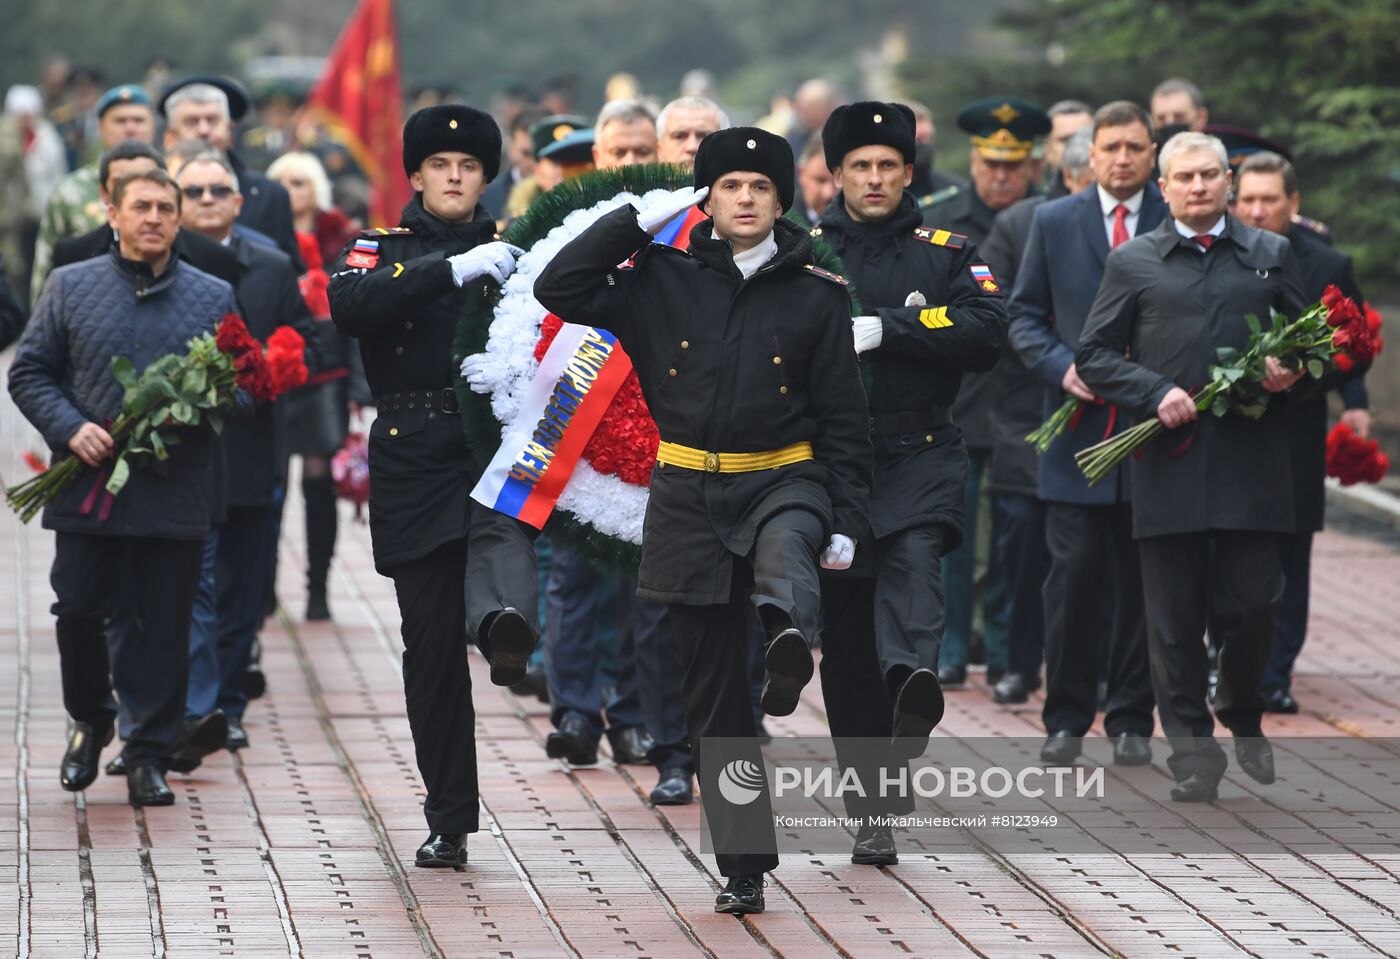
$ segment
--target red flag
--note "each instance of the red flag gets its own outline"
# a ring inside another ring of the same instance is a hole
[[[371,183],[370,217],[372,225],[395,225],[412,192],[402,171],[402,103],[397,35],[392,0],[362,0],[345,27],[329,57],[325,72],[309,98],[308,105],[349,149]]]

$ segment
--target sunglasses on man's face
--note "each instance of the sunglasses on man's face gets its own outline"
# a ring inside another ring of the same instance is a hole
[[[222,184],[213,185],[194,185],[183,187],[182,192],[185,198],[194,201],[200,200],[207,191],[216,200],[228,199],[235,191],[232,186]]]

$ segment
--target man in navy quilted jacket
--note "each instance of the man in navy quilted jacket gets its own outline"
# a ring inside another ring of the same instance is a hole
[[[126,743],[129,801],[134,805],[170,805],[175,799],[163,776],[184,716],[191,611],[210,522],[211,430],[186,429],[160,471],[136,462],[119,497],[110,497],[103,490],[116,449],[106,427],[120,414],[124,391],[110,369],[113,357],[127,356],[138,372],[163,355],[185,352],[190,338],[214,331],[223,315],[238,312],[231,287],[171,255],[179,224],[180,194],[164,170],[148,169],[125,174],[114,183],[108,218],[118,238],[109,255],[63,267],[52,274],[18,347],[8,383],[11,395],[24,416],[40,431],[58,459],[71,454],[90,467],[45,506],[43,526],[56,532],[56,553],[51,573],[64,702],[73,724],[60,775],[64,789],[80,792],[96,778],[102,749],[112,739],[116,708],[111,689],[115,678],[135,722]],[[134,636],[109,660],[103,622],[114,610],[122,583],[130,583]]]

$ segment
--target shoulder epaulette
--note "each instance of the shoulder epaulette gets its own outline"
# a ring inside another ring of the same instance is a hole
[[[920,198],[918,205],[922,208],[938,204],[952,198],[960,192],[960,188],[955,184],[949,186],[944,189]]]
[[[1303,215],[1295,214],[1291,220],[1298,225],[1314,232],[1323,237],[1330,237],[1330,228],[1324,222]]]
[[[411,228],[400,226],[393,227],[378,227],[361,230],[358,236],[376,237],[392,235],[410,235],[414,232]]]
[[[814,275],[825,280],[844,286],[848,286],[849,282],[846,278],[823,269],[811,264],[805,264],[804,269]]]
[[[934,245],[947,247],[953,249],[961,249],[966,245],[968,237],[946,230],[920,226],[913,231],[916,238]]]

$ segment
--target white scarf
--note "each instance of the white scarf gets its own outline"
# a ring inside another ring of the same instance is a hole
[[[766,238],[758,244],[745,252],[733,254],[734,263],[746,280],[750,277],[776,254],[777,248],[774,232],[770,231]],[[722,239],[715,235],[712,230],[712,236],[716,239]]]

